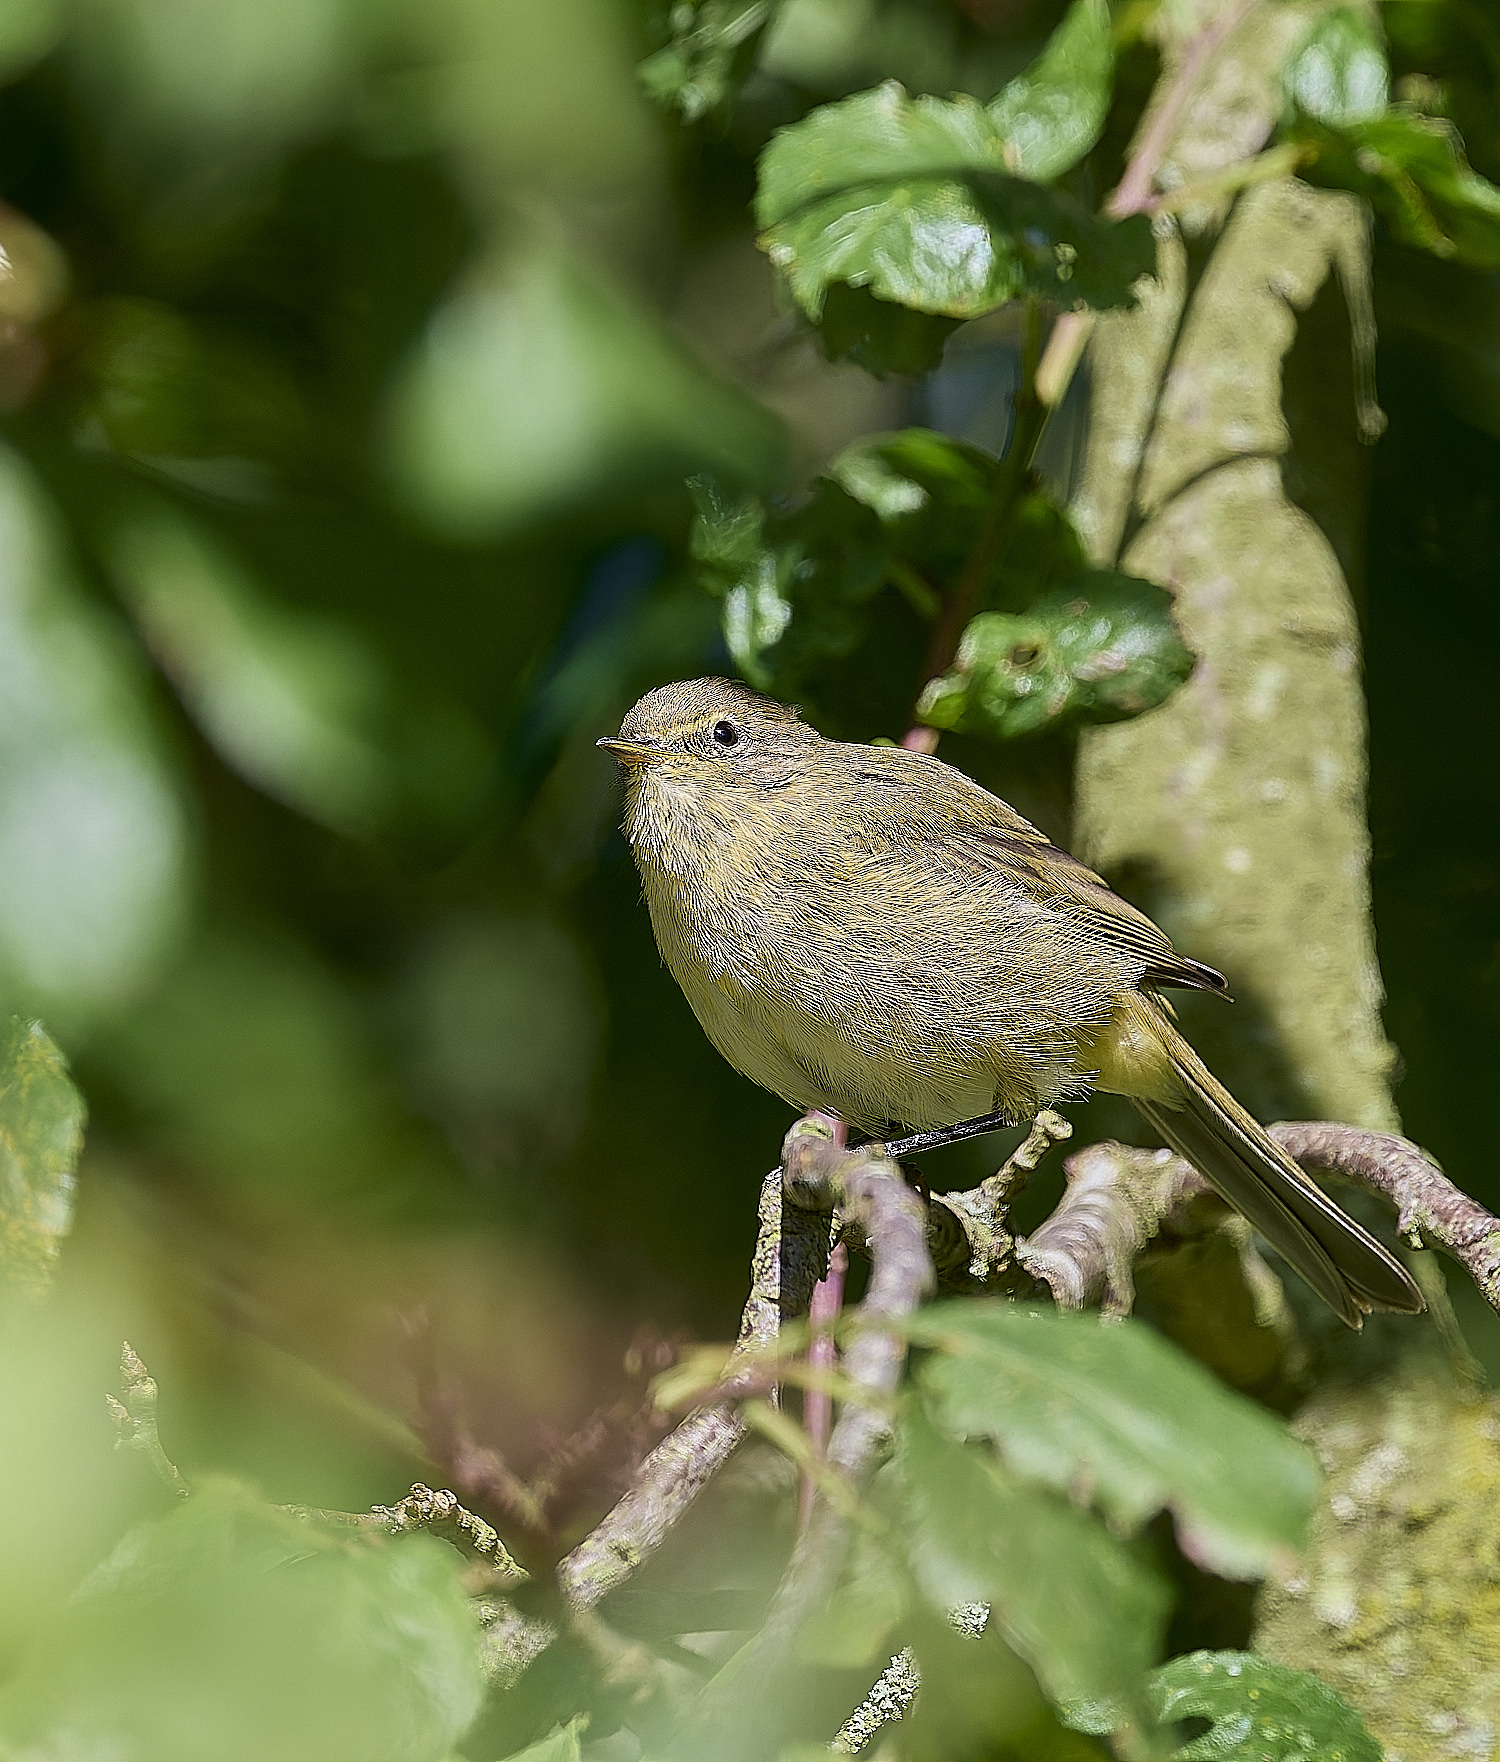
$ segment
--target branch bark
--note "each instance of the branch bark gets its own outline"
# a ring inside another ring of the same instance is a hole
[[[1170,1153],[1105,1143],[1088,1147],[1066,1160],[1067,1190],[1055,1211],[1030,1239],[1016,1243],[1018,1263],[1049,1287],[1060,1307],[1078,1308],[1097,1298],[1112,1313],[1126,1313],[1133,1302],[1132,1265],[1148,1241],[1167,1228],[1193,1234],[1225,1209],[1193,1167]],[[1340,1176],[1387,1200],[1397,1211],[1400,1231],[1413,1246],[1438,1246],[1463,1265],[1491,1306],[1500,1312],[1500,1221],[1453,1185],[1433,1160],[1408,1139],[1330,1122],[1284,1122],[1267,1129],[1309,1173]]]

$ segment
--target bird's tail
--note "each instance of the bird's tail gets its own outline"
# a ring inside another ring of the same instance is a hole
[[[1169,1145],[1189,1161],[1227,1202],[1240,1212],[1347,1324],[1358,1329],[1366,1312],[1382,1309],[1414,1314],[1424,1308],[1423,1297],[1404,1268],[1371,1236],[1330,1200],[1217,1080],[1163,1013],[1156,1033],[1180,1083],[1181,1097],[1168,1102],[1130,1097],[1135,1107]]]

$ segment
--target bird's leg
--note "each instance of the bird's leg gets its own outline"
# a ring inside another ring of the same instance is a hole
[[[849,1253],[841,1240],[831,1250],[827,1273],[812,1291],[808,1313],[811,1333],[807,1356],[809,1370],[832,1372],[837,1361],[833,1331],[841,1311]],[[828,1390],[809,1386],[803,1394],[803,1421],[814,1452],[820,1460],[825,1456],[832,1425],[832,1397]],[[809,1110],[802,1123],[824,1132],[841,1148],[847,1144],[848,1125],[840,1116],[821,1110]],[[809,1519],[815,1492],[815,1480],[804,1470],[799,1479],[797,1527],[799,1535]]]
[[[1016,1122],[1012,1116],[1002,1111],[956,1123],[948,1127],[910,1135],[906,1138],[885,1141],[884,1150],[891,1159],[896,1160],[1014,1126]]]

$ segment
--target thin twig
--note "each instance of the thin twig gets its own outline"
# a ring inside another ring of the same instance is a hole
[[[190,1495],[189,1484],[161,1446],[157,1420],[158,1386],[144,1364],[128,1342],[123,1342],[121,1361],[121,1380],[125,1398],[123,1404],[112,1395],[105,1395],[106,1403],[116,1428],[116,1448],[136,1451],[146,1458],[159,1481],[180,1500]]]
[[[832,1373],[838,1361],[834,1333],[841,1312],[848,1265],[848,1248],[841,1240],[831,1249],[828,1272],[813,1290],[808,1319],[813,1331],[806,1357],[811,1371]],[[832,1426],[833,1400],[830,1388],[812,1385],[803,1394],[803,1421],[815,1458],[824,1459]],[[799,1480],[797,1531],[800,1535],[810,1518],[815,1491],[814,1477],[804,1471]]]
[[[1196,195],[1222,194],[1238,186],[1234,181],[1237,167],[1200,186],[1155,196],[1155,180],[1189,101],[1211,57],[1250,12],[1257,0],[1226,0],[1214,17],[1194,36],[1166,82],[1146,124],[1135,143],[1119,185],[1106,201],[1103,209],[1110,218],[1121,219],[1134,214],[1174,210]],[[1037,396],[1050,411],[1058,405],[1066,393],[1093,332],[1097,316],[1090,310],[1062,313],[1054,325],[1038,368],[1035,384]],[[1244,182],[1273,173],[1256,159],[1246,163]],[[1294,162],[1276,168],[1276,176],[1294,168]]]
[[[728,1399],[689,1414],[644,1460],[631,1487],[601,1523],[558,1566],[558,1583],[565,1604],[573,1611],[588,1610],[624,1582],[657,1549],[744,1436],[747,1425]],[[743,1313],[737,1344],[726,1371],[724,1386],[733,1392],[735,1363],[774,1343],[782,1317],[806,1312],[813,1287],[826,1268],[829,1240],[829,1218],[784,1205],[780,1170],[768,1174],[762,1186],[751,1292]]]
[[[971,547],[932,634],[917,693],[918,700],[928,684],[945,673],[952,664],[983,589],[1007,542],[1013,511],[1031,481],[1031,470],[1051,411],[1036,395],[1036,379],[1040,361],[1041,305],[1032,297],[1026,306],[1021,385],[1013,395],[1015,420],[1009,448],[998,467],[994,486]],[[921,724],[913,707],[910,725],[900,744],[907,750],[928,753],[934,752],[940,733]]]

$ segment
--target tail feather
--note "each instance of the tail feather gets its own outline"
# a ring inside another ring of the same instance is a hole
[[[1329,1199],[1204,1066],[1199,1057],[1169,1022],[1160,1035],[1181,1085],[1181,1102],[1131,1097],[1136,1108],[1170,1146],[1194,1165],[1224,1199],[1245,1217],[1348,1325],[1359,1329],[1364,1314],[1379,1308],[1414,1314],[1424,1307],[1422,1296],[1407,1272],[1379,1243]]]

